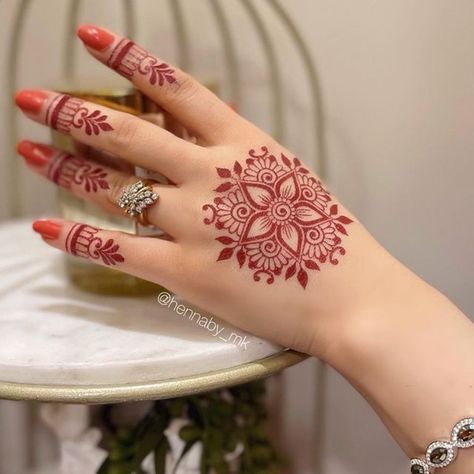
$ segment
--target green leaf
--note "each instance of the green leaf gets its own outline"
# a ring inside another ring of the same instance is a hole
[[[196,441],[200,439],[202,434],[201,430],[196,426],[194,425],[185,425],[180,429],[179,433],[179,437],[185,442],[191,442]]]
[[[209,474],[210,471],[210,467],[208,463],[207,462],[207,454],[203,448],[203,452],[201,457],[200,468],[200,474]]]
[[[139,436],[135,437],[135,441],[137,456],[142,460],[154,449],[157,444],[161,442],[164,436],[164,430],[168,427],[170,419],[167,408],[163,405],[158,405],[153,412],[150,413],[146,421],[139,431]]]
[[[156,447],[154,451],[154,462],[155,474],[165,474],[166,470],[166,457],[169,450],[169,443],[165,435],[162,440]]]

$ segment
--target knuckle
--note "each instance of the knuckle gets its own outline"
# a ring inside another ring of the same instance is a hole
[[[110,144],[113,151],[118,153],[126,151],[130,148],[137,135],[139,127],[140,122],[135,117],[124,114],[120,121],[115,133],[110,135]]]

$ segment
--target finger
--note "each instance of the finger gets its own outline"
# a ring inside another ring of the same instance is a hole
[[[86,259],[97,264],[119,270],[146,280],[162,284],[168,288],[175,288],[180,271],[178,269],[182,266],[178,244],[170,241],[148,237],[141,237],[116,231],[108,231],[85,224],[76,223],[59,219],[51,219],[49,220],[38,220],[33,223],[33,229],[42,236],[43,240],[50,245],[71,255]]]
[[[70,135],[75,139],[85,144],[121,157],[134,164],[150,170],[159,172],[175,183],[179,183],[192,176],[198,166],[199,159],[197,155],[200,148],[177,137],[165,130],[135,116],[114,110],[73,97],[48,91],[38,90],[22,90],[16,94],[16,103],[28,117],[40,123],[45,124],[58,131]]]
[[[90,159],[69,154],[47,145],[34,143],[24,140],[19,143],[17,149],[31,170],[81,198],[95,204],[111,214],[125,216],[124,212],[117,203],[126,187],[137,182],[139,178],[127,173],[121,172]],[[176,239],[182,230],[184,221],[179,217],[179,210],[183,208],[182,193],[177,187],[171,185],[156,184],[151,187],[160,199],[147,209],[147,218],[151,223],[160,228]]]
[[[97,59],[129,80],[140,90],[170,113],[187,129],[201,136],[210,144],[224,143],[240,134],[239,125],[246,123],[228,105],[221,101],[218,97],[188,74],[152,55],[136,44],[107,30],[91,25],[81,25],[78,29],[78,36],[84,43],[89,52]]]

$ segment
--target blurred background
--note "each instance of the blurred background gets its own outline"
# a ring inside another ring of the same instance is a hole
[[[470,0],[451,2],[432,0],[385,2],[373,0],[293,0],[282,4],[305,41],[317,72],[317,103],[312,102],[305,66],[286,29],[266,0],[221,0],[235,43],[241,92],[238,103],[239,111],[269,131],[281,134],[282,141],[304,160],[320,170],[323,164],[325,182],[391,253],[448,296],[466,313],[474,316],[474,253],[472,242],[474,227],[474,136],[472,132],[474,121],[474,3]],[[77,48],[77,58],[69,71],[87,85],[117,79],[82,52],[78,42],[64,43],[73,27],[66,19],[73,0],[0,0],[0,221],[48,214],[56,209],[54,188],[27,173],[11,148],[15,124],[20,137],[48,140],[48,131],[19,117],[16,125],[12,120],[12,98],[7,91],[14,79],[20,87],[61,87],[65,48]],[[285,372],[281,395],[285,446],[295,459],[295,473],[342,474],[373,472],[374,460],[388,472],[396,474],[406,472],[406,460],[362,398],[337,374],[330,370],[324,374],[313,359]],[[179,2],[187,28],[187,50],[176,48],[175,35],[181,26],[171,23],[169,13],[179,3],[175,0],[158,2],[106,0],[98,2],[84,0],[76,15],[79,22],[95,22],[125,33],[126,4],[134,4],[134,39],[168,60],[181,62],[202,80],[219,81],[227,77],[229,65],[208,3],[204,0]],[[42,449],[28,450],[44,442],[44,428],[29,425],[29,409],[20,403],[0,402],[0,474],[20,474],[33,455],[41,457]],[[282,113],[277,120],[268,84],[275,84],[274,62],[278,62],[278,82]],[[15,27],[23,29],[17,57],[10,55]],[[26,2],[30,13],[19,26],[13,22],[17,9]],[[229,81],[222,80],[221,96],[229,100],[235,99]],[[258,10],[265,25],[248,18],[249,7]],[[265,51],[266,34],[271,38],[274,56]]]

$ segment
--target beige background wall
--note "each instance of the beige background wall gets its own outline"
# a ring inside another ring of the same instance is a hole
[[[329,171],[327,178],[332,188],[388,249],[427,280],[447,294],[468,314],[474,315],[472,288],[474,277],[473,223],[474,125],[474,3],[470,0],[399,0],[395,2],[370,0],[292,0],[283,2],[307,40],[320,74],[324,102]],[[323,399],[318,399],[315,362],[309,362],[287,373],[285,416],[287,443],[297,457],[298,474],[317,472],[310,457],[317,454],[321,474],[345,474],[374,472],[373,457],[387,473],[405,473],[405,459],[362,399],[335,374],[330,372]],[[59,18],[66,1],[35,0],[35,17],[27,23],[29,31],[23,46],[25,58],[20,65],[20,84],[24,86],[51,84],[57,76],[57,55],[60,33],[66,26]],[[310,161],[314,158],[306,126],[310,116],[303,74],[291,49],[273,18],[268,14],[268,20],[285,61],[282,70],[287,109],[288,141],[298,154]],[[260,70],[264,62],[257,48],[248,51],[256,40],[245,25],[238,1],[226,1],[235,23],[248,98],[243,103],[242,112],[256,118],[265,128],[271,125],[271,115],[263,112],[266,75]],[[22,457],[12,458],[12,441],[19,443],[27,431],[18,421],[25,415],[16,407],[0,403],[0,474],[21,474]],[[152,49],[173,59],[176,52],[169,43],[162,15],[149,22],[148,0],[135,0],[143,26],[138,37]],[[53,192],[37,179],[21,174],[22,182],[27,188],[18,207],[26,214],[46,212],[53,201]],[[8,164],[12,158],[5,146],[7,96],[0,93],[0,216],[5,218],[10,214],[6,187],[10,180]],[[117,0],[87,3],[80,20],[94,20],[116,27],[120,22]],[[196,53],[201,58],[194,69],[203,76],[218,63],[216,37],[203,27]],[[0,5],[0,37],[1,91],[9,74],[4,65],[12,9],[20,3],[15,0],[4,0]],[[80,69],[82,76],[96,77],[103,74],[83,56]],[[37,138],[45,135],[41,128],[22,122],[22,133]],[[206,2],[180,2],[191,10]],[[314,439],[321,425],[325,428],[322,440]],[[264,0],[252,0],[253,5],[266,8]]]

